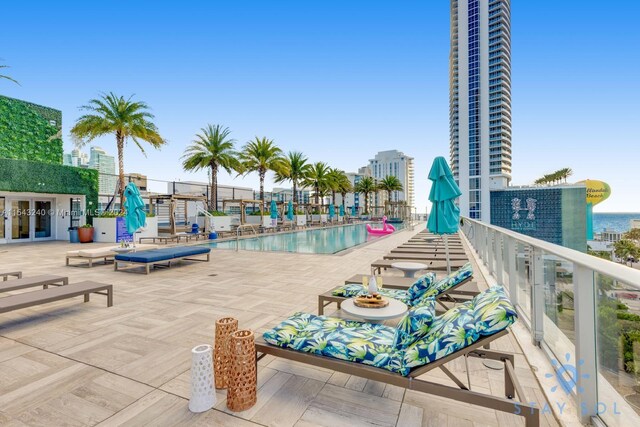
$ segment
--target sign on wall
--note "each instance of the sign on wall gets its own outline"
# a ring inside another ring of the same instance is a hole
[[[134,240],[133,236],[128,232],[125,219],[124,217],[116,217],[116,242],[126,241],[128,242]]]

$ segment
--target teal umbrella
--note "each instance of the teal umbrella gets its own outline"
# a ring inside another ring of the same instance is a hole
[[[432,183],[429,199],[432,203],[432,207],[427,224],[427,229],[431,232],[437,234],[444,235],[445,247],[447,262],[447,272],[451,273],[448,247],[447,234],[452,234],[457,233],[460,219],[460,209],[455,205],[454,200],[462,194],[444,157],[436,157],[434,161],[428,176]]]
[[[342,204],[341,203],[339,211],[339,215],[342,217],[346,216],[345,215],[344,205]]]
[[[270,211],[270,218],[273,219],[277,219],[278,217],[277,207],[276,202],[275,200],[271,200]]]
[[[355,205],[352,205],[351,210],[351,216],[353,217],[357,216],[357,212],[356,207]]]
[[[329,213],[328,215],[329,219],[333,219],[334,216],[335,218],[335,208],[333,204],[330,204],[329,207]]]
[[[293,203],[291,199],[288,203],[287,219],[291,221],[294,219],[294,212]]]
[[[146,219],[145,204],[136,185],[132,182],[125,187],[124,194],[125,199],[124,206],[126,213],[125,220],[128,233],[134,235],[137,230],[145,226],[146,226]]]

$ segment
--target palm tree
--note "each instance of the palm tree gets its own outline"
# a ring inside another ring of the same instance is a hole
[[[328,175],[328,190],[330,190],[332,198],[331,203],[335,205],[336,201],[336,193],[340,191],[340,182],[345,172],[339,169],[335,168],[330,168]]]
[[[316,205],[320,204],[320,197],[325,195],[329,187],[330,169],[326,163],[322,162],[317,162],[310,166],[307,176],[303,179],[303,185],[307,187],[311,187],[314,189],[315,203]]]
[[[183,169],[189,171],[199,170],[205,168],[209,168],[211,180],[211,191],[209,205],[210,210],[217,211],[218,206],[217,191],[217,177],[220,166],[228,173],[241,171],[241,165],[238,159],[238,154],[234,149],[235,140],[229,137],[230,133],[229,129],[220,125],[214,125],[208,124],[206,128],[201,128],[201,133],[196,135],[192,145],[187,148],[183,156]]]
[[[15,83],[19,85],[19,82],[16,80],[6,75],[0,74],[0,79],[6,79]],[[0,69],[5,68],[9,68],[9,66],[5,65],[0,65]]]
[[[392,191],[403,191],[403,186],[399,179],[395,176],[391,175],[388,175],[380,181],[378,187],[382,190],[387,192],[388,197],[388,201],[390,204],[392,197]]]
[[[280,183],[287,181],[292,181],[293,198],[293,202],[297,203],[298,199],[297,190],[298,184],[307,176],[310,166],[307,162],[308,160],[303,153],[295,151],[290,151],[285,158],[286,170],[281,173],[279,172],[276,173],[275,182]]]
[[[375,183],[373,178],[369,177],[363,177],[356,185],[354,191],[359,193],[363,193],[365,196],[365,213],[368,213],[369,205],[369,194],[374,193],[377,187]]]
[[[348,177],[344,171],[339,171],[341,172],[338,177],[338,185],[337,183],[338,191],[341,195],[342,199],[342,205],[345,205],[346,194],[353,191],[353,187]]]
[[[80,147],[103,135],[115,134],[118,155],[119,177],[119,195],[121,203],[121,211],[124,211],[124,188],[125,184],[123,155],[125,143],[130,139],[136,144],[143,154],[147,155],[140,141],[145,141],[155,148],[159,148],[166,143],[159,133],[157,127],[152,121],[155,117],[149,111],[148,105],[141,101],[132,101],[132,96],[126,99],[111,92],[98,98],[90,100],[88,104],[80,108],[89,113],[79,117],[71,131],[72,138],[76,141],[76,145]]]
[[[286,174],[287,165],[285,160],[282,156],[282,150],[275,145],[274,141],[265,137],[259,138],[256,135],[255,139],[246,143],[240,155],[242,166],[244,173],[258,172],[260,181],[260,199],[264,205],[264,181],[267,171],[273,171],[280,174]]]

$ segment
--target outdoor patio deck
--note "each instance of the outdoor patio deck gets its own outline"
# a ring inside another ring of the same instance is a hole
[[[225,391],[219,392],[216,410],[196,415],[188,411],[190,351],[196,344],[212,342],[216,318],[230,315],[239,318],[241,328],[249,328],[260,332],[296,311],[316,312],[317,296],[356,273],[367,272],[371,263],[407,239],[416,232],[404,231],[341,256],[213,250],[210,263],[194,263],[156,272],[148,276],[115,272],[108,266],[89,269],[64,267],[64,251],[77,246],[59,242],[4,246],[0,248],[0,264],[24,272],[26,276],[43,273],[69,275],[71,283],[81,280],[94,280],[114,284],[114,307],[107,308],[99,295],[86,305],[80,298],[19,311],[0,316],[0,425],[163,425],[278,426],[501,426],[524,425],[521,418],[347,375],[270,357],[260,360],[258,402],[251,410],[232,414],[225,407]],[[516,340],[510,335],[496,342],[495,349],[516,352],[516,369],[529,401],[544,403],[543,394]],[[486,369],[480,361],[472,358],[469,362],[473,387],[501,394],[504,372]],[[459,361],[447,366],[464,377],[464,363]],[[559,425],[551,415],[542,413],[542,425]],[[451,384],[444,375],[428,374],[431,379]],[[485,287],[481,275],[476,274],[481,290]]]

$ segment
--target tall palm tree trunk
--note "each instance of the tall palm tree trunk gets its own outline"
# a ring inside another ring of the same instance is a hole
[[[124,137],[120,131],[116,132],[117,148],[118,153],[119,173],[119,177],[118,177],[120,205],[120,212],[124,212],[124,189],[125,185],[124,166],[123,154],[124,148]]]
[[[260,184],[260,197],[261,203],[264,209],[265,204],[264,195],[264,182],[266,171],[265,171],[261,169],[259,170]]]
[[[315,204],[318,205],[319,203],[319,186],[316,185],[315,188]]]
[[[211,184],[210,205],[210,209],[217,212],[217,182],[218,164],[211,164]]]
[[[293,181],[292,179],[293,189],[293,195],[292,199],[294,204],[296,204],[298,200],[297,193],[297,183],[295,179]]]

